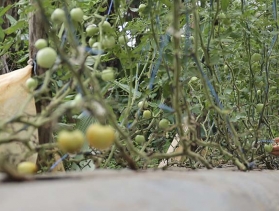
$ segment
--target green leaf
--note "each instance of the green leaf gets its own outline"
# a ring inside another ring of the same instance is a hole
[[[1,17],[14,5],[9,5],[4,8],[0,8],[0,17]]]
[[[169,0],[161,0],[162,3],[166,5],[166,6],[170,8],[172,5],[171,1]]]
[[[224,90],[224,94],[228,94],[227,95],[231,94],[233,90],[231,88],[227,88]]]
[[[26,54],[20,58],[17,62],[17,63],[21,63],[25,61],[29,58],[29,54]]]
[[[221,8],[223,11],[227,11],[227,9],[230,3],[230,0],[221,0]]]
[[[114,84],[125,91],[129,93],[130,93],[130,87],[128,85],[124,84],[121,83],[117,81],[113,81],[112,83]],[[141,92],[137,91],[136,92],[133,88],[131,89],[132,91],[136,96],[136,98],[140,98],[141,96]]]
[[[16,24],[17,20],[12,17],[11,15],[7,14],[6,15],[7,20],[8,19],[11,24],[12,25]]]
[[[138,12],[138,8],[134,8],[130,7],[128,8],[133,12]]]
[[[23,27],[26,22],[27,21],[21,20],[19,21],[14,25],[6,29],[5,32],[7,35],[11,34],[15,32],[19,29]]]
[[[107,9],[107,7],[100,7],[99,10],[99,12],[105,12]]]

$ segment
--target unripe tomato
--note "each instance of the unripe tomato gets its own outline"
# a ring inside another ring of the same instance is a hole
[[[25,161],[27,162],[22,162],[18,164],[17,169],[17,170],[20,174],[25,175],[35,174],[37,171],[37,167],[35,163],[29,162]]]
[[[90,47],[94,46],[93,45],[96,41],[96,39],[94,38],[90,38],[88,42]]]
[[[55,23],[59,24],[64,22],[66,19],[65,11],[59,8],[58,8],[54,10],[51,16],[51,20]]]
[[[192,78],[191,76],[190,82],[193,82],[198,80],[198,78],[194,76]]]
[[[164,129],[168,128],[170,124],[169,120],[165,119],[163,119],[159,121],[159,128]]]
[[[145,142],[146,141],[144,135],[137,135],[135,138],[135,142],[139,144],[141,144]]]
[[[84,14],[81,8],[73,8],[70,12],[71,17],[74,21],[78,22],[82,22],[83,20],[83,14]]]
[[[111,24],[107,21],[105,21],[102,23],[103,22],[99,23],[99,27],[102,27],[103,31],[106,32],[110,30],[111,28]]]
[[[26,80],[26,85],[29,90],[32,91],[38,86],[38,81],[36,79],[30,78]]]
[[[146,109],[148,106],[148,102],[146,101],[140,101],[138,104],[138,108],[142,108]]]
[[[99,31],[99,28],[94,24],[87,26],[86,30],[87,36],[92,36],[96,35]]]
[[[152,116],[152,114],[150,110],[147,110],[143,111],[143,118],[146,119],[150,119]]]
[[[115,45],[115,38],[112,36],[105,36],[102,41],[101,43],[104,48],[110,49],[114,47]]]
[[[194,42],[195,39],[194,36],[190,36],[189,39],[191,42]]]
[[[258,84],[259,87],[263,87],[264,86],[264,82],[262,81],[261,80]]]
[[[100,150],[104,150],[108,148],[112,145],[116,138],[114,129],[110,126],[106,126],[96,123],[94,123],[89,126],[86,131],[86,137],[88,142],[90,146]]]
[[[93,49],[101,49],[101,45],[102,46],[100,42],[95,42],[92,46]]]
[[[227,71],[228,70],[228,66],[226,65],[224,65],[224,70]]]
[[[76,153],[80,151],[83,145],[84,141],[84,137],[83,133],[79,130],[75,130],[71,132],[69,131],[63,130],[58,133],[57,142],[60,149],[65,152],[70,153]]]
[[[273,148],[272,144],[264,144],[264,150],[268,153],[270,153],[273,149]]]
[[[256,105],[256,111],[260,113],[262,110],[264,106],[264,104],[260,103]]]
[[[44,68],[49,68],[53,66],[56,60],[57,55],[56,51],[52,48],[51,47],[47,47],[38,51],[36,58],[38,65]]]
[[[122,45],[126,45],[128,40],[128,37],[126,36],[121,35],[120,37],[119,35],[118,42],[118,43]]]
[[[101,72],[101,76],[102,80],[107,81],[113,81],[115,77],[114,76],[114,70],[111,68],[107,68],[109,69],[106,69]]]
[[[39,39],[34,43],[36,44],[34,44],[37,49],[39,50],[44,48],[48,46],[46,45],[48,45],[46,40],[44,39]]]
[[[74,130],[73,132],[72,130],[72,134],[74,141],[75,139],[75,144],[76,150],[75,150],[76,152],[80,151],[85,141],[85,137],[82,131],[78,130]]]
[[[261,55],[258,53],[254,53],[251,57],[251,61],[253,62],[257,62],[261,60]]]

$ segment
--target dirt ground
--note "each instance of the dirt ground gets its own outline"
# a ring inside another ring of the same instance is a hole
[[[116,171],[114,170],[98,170],[88,173],[63,173],[54,175],[36,176],[38,180],[18,183],[0,183],[0,210],[3,211],[38,211],[91,211],[96,210],[100,211],[115,210],[127,211],[131,210],[135,211],[139,210],[162,211],[166,210],[183,211],[211,211],[256,210],[272,211],[279,210],[279,190],[278,185],[279,171],[260,171],[240,172],[240,171],[216,169],[212,170],[202,170],[190,171],[176,168],[166,171],[149,171],[135,172],[127,170]],[[2,174],[0,178],[4,178]]]

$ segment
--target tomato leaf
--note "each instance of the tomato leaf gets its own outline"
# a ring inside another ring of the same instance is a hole
[[[14,25],[6,29],[5,32],[7,35],[11,34],[15,32],[19,29],[23,27],[23,25],[27,22],[23,20],[18,21],[15,25]]]
[[[0,8],[0,17],[1,17],[14,5],[9,5],[4,8]]]
[[[8,19],[12,26],[13,25],[17,23],[15,22],[17,22],[15,18],[8,14],[6,14],[6,18]]]
[[[221,8],[223,11],[227,11],[227,9],[230,3],[230,0],[222,0],[221,3]]]

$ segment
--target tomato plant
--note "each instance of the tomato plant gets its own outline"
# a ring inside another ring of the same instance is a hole
[[[183,136],[183,146],[191,146],[191,152],[184,150],[186,159],[180,164],[192,168],[210,168],[228,163],[232,163],[242,170],[248,170],[250,160],[267,156],[263,151],[266,147],[261,140],[271,139],[278,135],[277,121],[275,117],[278,103],[278,68],[277,21],[273,12],[278,9],[271,0],[254,2],[234,1],[209,2],[201,1],[195,5],[191,2],[182,1],[176,4],[172,1],[136,1],[131,4],[123,1],[117,1],[111,6],[101,1],[68,1],[67,5],[60,2],[47,0],[33,8],[24,3],[15,5],[18,12],[14,18],[8,17],[0,33],[2,58],[1,67],[20,68],[26,64],[30,53],[39,66],[37,78],[38,86],[31,78],[25,82],[28,89],[33,90],[37,87],[36,92],[27,92],[39,102],[45,102],[40,107],[41,112],[31,117],[24,113],[7,124],[15,124],[23,120],[30,128],[36,130],[50,123],[55,130],[48,133],[57,135],[57,142],[60,150],[69,153],[79,152],[78,160],[88,160],[88,150],[112,149],[101,153],[99,157],[92,153],[90,159],[101,162],[100,167],[114,165],[144,168],[158,165],[158,157],[163,158],[174,137]],[[30,38],[26,20],[30,11],[36,8],[42,15],[41,30],[30,29]],[[73,141],[73,136],[77,140],[82,140],[81,134],[69,132],[78,128],[87,138],[89,146],[85,143]],[[5,15],[10,8],[7,7],[0,12]],[[0,124],[0,131],[7,130]],[[42,30],[45,34],[34,35]],[[67,131],[59,133],[61,127]],[[260,159],[259,163],[269,159]],[[115,147],[110,148],[115,143]]]

